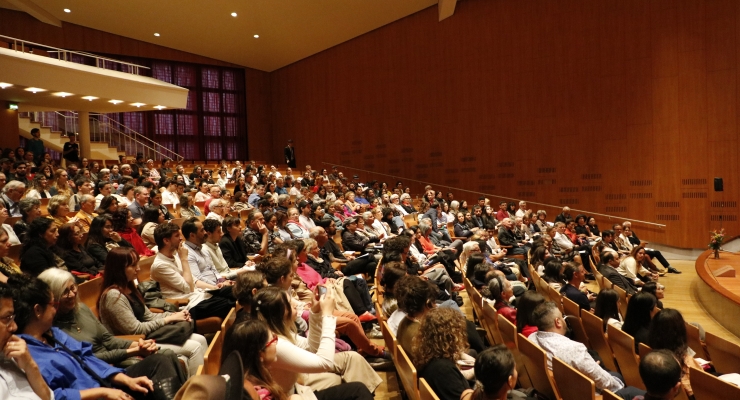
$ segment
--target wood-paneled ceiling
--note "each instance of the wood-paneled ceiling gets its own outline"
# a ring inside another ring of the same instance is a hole
[[[208,2],[192,0],[129,0],[125,1],[53,0],[0,0],[0,7],[26,11],[40,19],[59,20],[236,64],[265,71],[273,71],[436,4],[439,0],[213,0]]]

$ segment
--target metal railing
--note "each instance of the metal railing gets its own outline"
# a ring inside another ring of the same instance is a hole
[[[25,53],[27,48],[31,54],[33,49],[37,48],[51,54],[55,53],[57,57],[51,57],[63,61],[87,65],[86,63],[75,61],[73,55],[81,56],[81,60],[88,59],[93,59],[97,68],[105,69],[105,62],[117,64],[121,66],[121,71],[137,75],[139,74],[140,69],[150,69],[148,67],[100,56],[90,53],[79,51],[73,51],[37,43],[4,35],[0,35],[1,41],[9,41],[12,45],[11,49]]]
[[[150,139],[104,114],[94,114],[90,113],[90,140],[94,142],[105,142],[119,151],[131,156],[142,154],[145,159],[161,160],[167,158],[178,162],[182,161],[184,157]],[[20,113],[21,116],[30,118],[32,122],[40,123],[44,127],[48,127],[65,135],[79,132],[78,114],[74,112],[50,111],[52,112],[32,112]]]
[[[408,181],[426,185],[431,185],[436,188],[445,188],[477,195],[481,195],[516,202],[522,200],[526,201],[528,205],[533,204],[551,208],[560,209],[564,206],[537,202],[525,199],[519,199],[488,193],[464,189],[442,184],[417,180],[409,178],[356,168],[329,162],[322,162],[328,169],[334,166],[344,168],[369,174],[389,177],[398,180]],[[598,213],[586,210],[582,210],[570,207],[571,211],[584,213],[590,216],[595,216],[606,217],[610,219],[624,220],[628,220],[634,223],[639,223],[664,229],[667,225],[654,222],[645,221],[613,215]]]

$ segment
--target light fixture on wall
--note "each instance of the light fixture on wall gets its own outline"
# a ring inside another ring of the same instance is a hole
[[[18,110],[19,107],[17,103],[8,103],[8,109],[11,110]]]
[[[257,38],[261,37],[257,34],[256,34],[252,37]]]
[[[12,87],[13,85],[9,83],[1,82],[0,83],[0,89],[5,89],[9,87]]]

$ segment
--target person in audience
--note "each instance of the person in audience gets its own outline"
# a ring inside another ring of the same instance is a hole
[[[277,359],[277,349],[278,337],[276,333],[272,333],[269,328],[264,322],[257,320],[249,320],[234,324],[228,331],[224,332],[226,337],[222,359],[222,364],[234,350],[240,355],[244,365],[244,380],[243,385],[250,388],[262,399],[287,400],[302,400],[301,396],[297,394],[287,396],[280,386],[275,382],[270,373],[269,368]]]
[[[680,374],[683,387],[689,396],[693,398],[693,392],[689,378],[689,368],[692,367],[701,370],[703,369],[694,358],[696,354],[694,350],[688,347],[687,333],[684,319],[679,311],[671,308],[667,308],[654,315],[650,325],[647,339],[647,343],[653,351],[662,350],[666,350],[672,353],[672,354],[679,363],[682,373]]]
[[[552,226],[547,226],[546,231],[547,235],[552,238],[550,252],[552,256],[562,261],[574,261],[581,265],[582,262],[580,256],[577,252],[572,242],[564,235],[565,227],[564,223],[557,222]]]
[[[80,274],[87,274],[94,278],[103,271],[103,264],[99,262],[88,253],[84,246],[84,239],[82,229],[76,224],[70,224],[68,223],[59,228],[58,232],[59,236],[55,246],[52,249],[64,262],[68,270]]]
[[[135,187],[133,184],[135,182],[131,181],[123,185],[119,185],[119,203],[121,207],[128,207],[135,202],[135,197],[134,193]]]
[[[651,249],[646,249],[646,254],[652,259],[657,259],[670,273],[679,274],[682,272],[674,267],[672,267],[659,250]],[[629,242],[634,246],[643,245],[644,247],[647,243],[640,240],[637,236],[634,230],[632,230],[632,225],[630,221],[625,221],[622,225],[623,230],[632,232],[628,238]]]
[[[182,195],[179,197],[180,207],[180,218],[190,218],[200,216],[202,215],[201,211],[194,205],[191,197],[187,195]]]
[[[526,292],[517,300],[517,309],[516,320],[517,332],[521,333],[526,337],[527,337],[538,330],[536,323],[533,319],[534,311],[536,307],[545,302],[545,298],[539,293],[531,290]]]
[[[498,314],[502,315],[514,324],[517,322],[517,309],[512,306],[509,301],[514,296],[511,283],[503,277],[496,275],[490,280],[485,288],[486,296],[489,299],[494,301],[493,305]]]
[[[51,195],[48,190],[48,182],[47,177],[42,174],[36,174],[32,180],[30,188],[25,195],[26,198],[32,198],[36,199],[47,198],[51,198]]]
[[[402,284],[404,288],[399,294],[398,305],[399,310],[407,314],[399,324],[396,337],[400,346],[411,351],[413,344],[421,326],[420,322],[428,311],[436,307],[436,301],[438,290],[433,284],[420,278],[411,276],[402,279],[396,284]]]
[[[309,232],[307,228],[300,222],[299,217],[299,209],[291,207],[288,210],[287,216],[288,218],[284,228],[289,234],[290,238],[298,239],[307,238],[309,237]],[[278,218],[278,222],[280,222],[280,218]],[[286,238],[282,235],[281,233],[281,237]]]
[[[100,208],[100,205],[103,198],[112,194],[112,183],[105,181],[101,180],[96,184],[98,193],[95,197],[96,203],[95,207],[96,209]]]
[[[50,194],[55,195],[59,194],[63,195],[72,196],[73,192],[68,182],[70,179],[70,175],[66,170],[62,169],[56,169],[54,177],[54,182],[53,186],[49,190]]]
[[[467,344],[465,318],[460,313],[448,308],[435,308],[426,312],[421,322],[410,352],[418,371],[419,378],[424,378],[438,397],[442,400],[458,400],[471,390],[466,378],[457,366],[462,354],[467,350]]]
[[[50,200],[47,207],[49,214],[47,218],[51,219],[54,225],[58,228],[67,223],[77,223],[77,217],[69,218],[68,216],[70,209],[68,204],[69,200],[69,196],[59,195],[55,195]]]
[[[219,244],[223,237],[222,224],[215,220],[211,219],[207,219],[202,222],[205,235],[205,242],[202,250],[209,255],[217,272],[226,279],[231,280],[235,279],[237,275],[247,271],[248,270],[244,267],[232,271],[229,267],[228,263],[225,258]]]
[[[149,207],[157,207],[161,209],[164,215],[166,220],[171,220],[175,218],[170,214],[168,209],[162,202],[162,195],[158,190],[154,189],[150,191],[149,198]],[[141,222],[139,220],[137,224],[138,226]],[[143,219],[143,210],[141,216]]]
[[[160,209],[156,207],[147,207],[144,212],[142,222],[139,226],[139,234],[146,247],[151,250],[156,247],[153,234],[156,227],[160,224],[165,222],[164,216]]]
[[[123,248],[116,248],[111,251],[106,262],[101,293],[98,306],[100,316],[100,320],[107,330],[117,335],[148,335],[166,325],[174,323],[191,321],[188,310],[176,312],[152,313],[146,305],[142,296],[135,283],[139,269],[138,264],[139,256],[133,249]],[[204,357],[208,344],[202,335],[194,333],[183,343],[170,343],[160,341],[156,344],[163,349],[168,349],[186,359],[189,376],[195,375],[198,366],[203,364]]]
[[[629,256],[622,259],[617,270],[620,274],[635,282],[636,285],[641,285],[652,280],[658,280],[658,273],[653,273],[647,269],[642,264],[646,257],[645,249],[641,246],[636,246],[632,248]]]
[[[97,214],[107,213],[111,215],[119,210],[119,208],[126,208],[127,206],[122,205],[119,207],[118,197],[114,195],[104,196],[100,203],[99,207],[97,210]]]
[[[684,376],[681,365],[674,354],[668,350],[653,350],[645,356],[641,358],[639,368],[640,376],[648,392],[644,396],[635,398],[635,400],[670,400],[676,398],[683,389],[681,384]]]
[[[198,192],[195,194],[194,199],[195,202],[204,202],[210,199],[209,184],[205,181],[203,180],[202,179],[198,185]]]
[[[83,399],[112,398],[119,399],[128,398],[135,394],[139,397],[149,399],[172,398],[182,383],[174,366],[166,355],[153,354],[124,370],[111,366],[93,355],[91,344],[75,340],[60,329],[52,326],[59,303],[54,297],[48,285],[40,279],[19,276],[11,280],[10,286],[15,288],[14,301],[19,336],[27,342],[28,350],[36,361],[42,374],[53,391],[55,399]],[[154,386],[153,381],[168,384]],[[123,389],[113,389],[114,386]]]
[[[467,224],[466,217],[464,213],[460,212],[461,213],[457,213],[456,220],[457,221],[454,226],[455,237],[462,237],[469,238],[475,234],[478,229]]]
[[[146,206],[147,206],[149,198],[149,189],[144,186],[138,186],[134,188],[134,201],[127,207],[131,211],[131,215],[134,217],[136,225],[140,224]]]
[[[218,185],[212,184],[209,187],[209,194],[210,194],[209,198],[205,200],[204,209],[204,214],[208,215],[211,212],[210,205],[213,200],[221,198],[222,192],[221,188]]]
[[[293,309],[287,293],[279,287],[269,287],[259,290],[254,297],[252,304],[252,318],[265,322],[272,332],[279,337],[277,345],[277,360],[268,368],[282,390],[289,394],[311,391],[319,398],[343,399],[348,398],[372,399],[371,394],[382,381],[362,357],[352,351],[334,353],[336,318],[334,314],[334,291],[332,287],[328,287],[325,295],[319,295],[319,287],[315,288],[309,314],[309,326],[308,339],[299,336],[295,333],[293,321]],[[303,383],[297,383],[299,375],[303,375]],[[321,373],[341,371],[342,375],[336,373],[326,374]],[[316,393],[327,389],[332,391],[327,393]],[[356,397],[358,393],[365,393],[360,397]]]
[[[17,245],[21,244],[21,242],[14,230],[10,225],[5,223],[8,216],[8,211],[0,201],[0,230],[5,232],[9,238],[9,243],[12,245]]]
[[[514,357],[510,350],[503,343],[485,350],[479,354],[475,362],[474,371],[476,376],[477,384],[474,391],[467,391],[462,393],[461,400],[505,400],[511,398],[530,400],[534,400],[534,397],[529,397],[519,391],[512,389],[517,385],[518,375]]]
[[[97,260],[100,264],[105,264],[109,249],[116,247],[127,247],[134,248],[131,244],[114,231],[111,216],[107,214],[103,214],[94,218],[90,228],[85,246],[89,254]]]
[[[114,232],[118,233],[122,239],[131,244],[138,254],[147,257],[155,255],[155,252],[148,248],[139,234],[134,228],[134,219],[129,209],[122,209],[112,214],[111,221]]]
[[[228,216],[223,220],[222,227],[224,234],[219,243],[224,258],[230,268],[242,268],[247,262],[247,258],[248,252],[246,244],[241,234],[241,222],[238,217]]]
[[[182,235],[186,239],[185,245],[188,249],[188,261],[193,277],[195,287],[204,290],[209,290],[211,293],[231,299],[233,298],[231,285],[232,287],[233,282],[225,279],[216,269],[209,253],[205,252],[203,249],[206,234],[201,221],[196,218],[183,221],[182,230]]]
[[[627,310],[622,327],[622,330],[634,338],[635,348],[635,352],[639,353],[639,343],[647,343],[650,323],[652,319],[660,310],[657,306],[657,299],[652,294],[639,292],[631,297],[628,303]]]
[[[619,310],[620,301],[618,293],[612,289],[603,289],[598,294],[595,306],[594,315],[602,319],[603,323],[603,328],[606,333],[607,325],[611,325],[619,329],[622,329],[623,323]]]
[[[498,236],[498,240],[501,246],[510,247],[510,254],[528,254],[530,247],[522,240],[517,239],[513,232],[514,228],[514,220],[505,217],[501,222],[501,228],[499,228]]]
[[[233,210],[239,212],[245,210],[249,210],[253,208],[247,201],[248,198],[246,192],[242,191],[236,191],[233,198]]]
[[[207,213],[206,219],[214,219],[219,222],[223,222],[224,218],[228,215],[229,210],[228,201],[224,199],[220,198],[211,199],[210,206],[210,212]]]
[[[579,305],[580,309],[593,312],[592,304],[595,300],[597,296],[592,293],[588,292],[588,289],[581,290],[581,284],[585,281],[586,273],[585,268],[581,265],[577,265],[569,263],[564,269],[563,274],[567,284],[560,289],[561,294]]]
[[[554,290],[560,291],[565,283],[563,276],[564,267],[563,263],[556,259],[550,259],[545,266],[544,273],[542,279],[550,285]]]
[[[628,295],[633,295],[639,291],[638,285],[643,285],[642,281],[638,279],[636,280],[630,279],[620,274],[618,270],[620,263],[617,253],[608,251],[603,251],[600,256],[601,263],[598,268],[599,272],[607,279],[615,285],[626,291]]]
[[[41,214],[40,208],[41,204],[38,199],[22,199],[19,203],[19,209],[21,213],[21,217],[13,226],[13,232],[20,242],[26,242],[27,238],[27,234],[31,221],[39,217]]]
[[[264,255],[267,253],[269,238],[270,240],[270,232],[265,224],[265,219],[262,213],[257,210],[253,210],[248,214],[247,221],[247,227],[243,230],[242,237],[247,249],[247,253],[254,254]]]
[[[80,209],[75,216],[77,219],[77,224],[81,229],[83,233],[87,233],[89,230],[93,219],[98,215],[95,211],[95,199],[92,195],[84,194],[79,197],[79,203]]]
[[[366,247],[371,243],[375,243],[380,242],[380,238],[376,237],[369,238],[361,235],[359,231],[357,218],[349,218],[345,220],[343,225],[345,229],[342,232],[342,247],[347,251],[351,251],[365,253],[366,251]]]
[[[0,283],[0,323],[0,348],[2,352],[0,359],[0,397],[11,399],[48,400],[54,399],[54,395],[45,380],[38,365],[29,351],[25,341],[14,334],[18,327],[15,321],[16,313],[13,300],[13,289],[4,283]]]
[[[234,301],[222,296],[217,296],[203,291],[195,290],[196,282],[191,271],[189,260],[190,247],[184,245],[179,226],[170,222],[159,225],[155,230],[154,235],[159,250],[151,267],[151,278],[160,284],[161,291],[163,298],[186,298],[190,301],[185,307],[190,313],[193,320],[199,320],[213,316],[224,319],[234,305]]]
[[[663,304],[661,300],[665,297],[664,291],[665,289],[664,285],[657,282],[652,281],[645,284],[642,288],[642,292],[647,293],[653,294],[657,300],[657,304],[658,308],[663,309]]]
[[[21,268],[23,272],[32,276],[37,276],[46,269],[65,265],[64,261],[60,258],[50,249],[56,244],[58,237],[58,229],[49,218],[37,218],[31,222],[27,236],[27,240],[23,244],[20,260],[21,260]]]
[[[607,389],[624,398],[631,398],[645,392],[624,385],[623,380],[617,373],[607,371],[597,364],[588,352],[586,346],[578,342],[568,339],[565,335],[567,331],[567,324],[556,304],[552,302],[545,302],[534,309],[533,318],[537,325],[538,331],[531,334],[528,338],[546,352],[548,369],[552,370],[552,358],[557,357],[577,370],[593,381],[598,390]]]

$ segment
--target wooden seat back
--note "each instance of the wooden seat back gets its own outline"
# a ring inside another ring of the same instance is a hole
[[[497,323],[501,317],[490,303],[484,301],[482,309],[482,321],[489,343],[494,344],[498,344],[503,343],[503,339]]]
[[[628,303],[628,301],[627,294],[625,290],[618,286],[613,286],[612,289],[616,291],[618,293],[619,297],[620,304],[619,305],[619,310],[622,317],[623,319],[626,315]]]
[[[77,293],[79,301],[87,305],[96,317],[99,317],[98,308],[98,302],[102,289],[103,278],[99,277],[85,282],[78,285]]]
[[[440,400],[426,380],[422,377],[419,381],[420,399],[423,400]]]
[[[137,274],[137,278],[139,282],[143,282],[149,280],[150,278],[151,267],[156,257],[154,256],[144,258],[140,258],[138,263],[139,271]]]
[[[635,387],[646,390],[639,374],[639,360],[635,352],[634,338],[621,330],[611,325],[607,325],[607,333],[608,341],[613,352],[621,373],[623,375],[626,385]]]
[[[499,313],[498,318],[498,325],[500,334],[502,339],[502,343],[506,345],[512,353],[515,359],[518,375],[518,380],[521,387],[528,388],[532,387],[532,384],[518,348],[517,337],[517,328],[513,323],[501,315]]]
[[[204,365],[203,374],[208,375],[216,375],[220,368],[224,337],[225,332],[218,331],[213,338],[204,356]]]
[[[707,349],[712,360],[712,364],[719,373],[723,374],[736,373],[740,373],[740,346],[736,345],[709,332],[706,332],[705,336]]]
[[[581,321],[591,346],[590,348],[598,353],[605,367],[612,371],[618,371],[617,367],[614,361],[613,353],[604,333],[602,319],[592,313],[584,312],[581,317]]]
[[[396,369],[406,394],[409,400],[420,400],[417,371],[403,347],[399,344],[397,348]]]
[[[641,359],[651,352],[652,352],[652,348],[644,343],[639,343],[638,347],[638,351],[640,359]]]
[[[567,315],[571,315],[573,316],[580,317],[581,311],[580,306],[566,296],[562,296],[563,308],[563,313]]]
[[[594,381],[588,377],[556,357],[553,357],[552,361],[553,375],[556,382],[558,382],[558,391],[563,399],[595,400],[596,394]]]
[[[232,308],[223,321],[221,326],[221,330],[224,335],[229,330],[236,320],[237,310],[236,308]]]
[[[556,387],[552,378],[548,372],[547,363],[547,357],[544,351],[521,334],[518,334],[518,347],[533,387],[539,394],[551,400],[556,400],[559,398]]]
[[[685,322],[686,329],[687,333],[687,340],[689,347],[697,353],[696,356],[704,359],[708,361],[712,361],[710,357],[705,350],[705,348],[701,341],[700,332],[698,327],[688,322]]]
[[[570,315],[566,315],[565,317],[571,329],[572,334],[574,340],[583,344],[588,348],[591,348],[589,339],[587,334],[584,328],[582,321],[578,316]]]
[[[387,321],[380,321],[380,328],[385,344],[386,348],[390,353],[394,360],[398,360],[397,351],[398,346],[396,338],[388,325]]]
[[[689,374],[692,389],[695,400],[737,399],[740,399],[740,387],[734,385],[724,381],[710,374],[695,368],[691,366]]]

